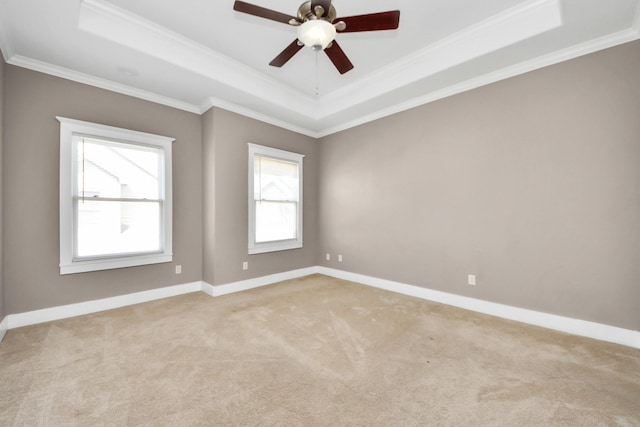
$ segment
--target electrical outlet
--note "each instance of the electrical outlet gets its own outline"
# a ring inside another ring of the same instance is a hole
[[[246,261],[242,263],[242,270],[246,270],[244,271],[248,270],[248,261],[247,263]]]
[[[476,286],[476,276],[474,275],[468,275],[468,285]]]
[[[326,253],[326,260],[329,261],[330,261],[331,257],[332,256],[328,253]]]
[[[338,256],[338,262],[342,263],[341,262],[343,261],[343,258],[341,254],[339,255]]]
[[[176,265],[175,268],[175,274],[181,274],[182,272],[182,266],[180,265]]]

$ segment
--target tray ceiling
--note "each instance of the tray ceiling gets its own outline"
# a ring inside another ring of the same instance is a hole
[[[8,63],[199,113],[216,106],[314,137],[319,137],[508,77],[640,38],[640,0],[429,0],[333,0],[339,16],[348,16],[400,9],[400,29],[392,31],[338,34],[336,38],[356,68],[340,76],[325,54],[305,48],[280,69],[267,64],[297,36],[294,27],[233,11],[233,0],[55,0],[0,0],[0,48]],[[301,0],[250,0],[254,4],[294,16]]]

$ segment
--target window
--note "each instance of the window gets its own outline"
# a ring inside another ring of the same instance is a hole
[[[60,274],[66,274],[134,266],[172,261],[172,187],[171,164],[173,139],[166,137],[58,117],[60,124]]]
[[[302,177],[303,155],[253,144],[249,144],[249,254],[261,253],[298,248],[303,246],[302,233]]]

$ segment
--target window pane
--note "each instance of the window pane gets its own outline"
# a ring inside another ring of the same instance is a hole
[[[79,136],[74,136],[77,162],[77,174],[75,194],[86,198],[94,197],[113,198],[160,199],[160,190],[159,171],[161,164],[161,150],[153,148],[118,143]]]
[[[301,248],[303,244],[303,236],[302,224],[303,220],[302,207],[303,155],[282,150],[249,143],[249,175],[248,236],[248,253],[252,254]]]
[[[256,201],[256,242],[261,242],[285,240],[298,238],[296,230],[297,226],[297,203],[293,202],[278,202]]]
[[[160,234],[160,202],[123,202],[76,200],[77,208],[77,218],[76,257],[87,257],[111,254],[119,254],[145,252],[155,252],[161,249]]]
[[[254,200],[263,200],[298,201],[299,196],[298,179],[298,165],[294,162],[290,162],[257,155],[254,159]]]

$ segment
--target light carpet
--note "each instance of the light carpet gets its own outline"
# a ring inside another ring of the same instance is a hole
[[[123,426],[130,425],[171,426],[223,425],[284,426],[640,426],[640,350],[547,330],[318,275],[310,276],[214,299],[201,292],[90,315],[10,330],[0,346],[0,426]]]

